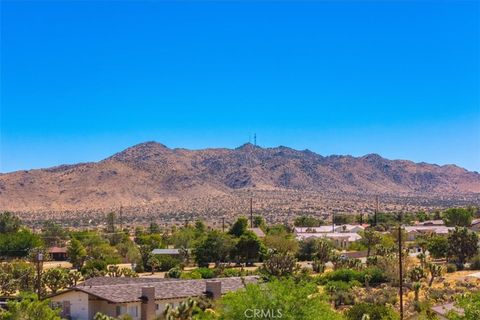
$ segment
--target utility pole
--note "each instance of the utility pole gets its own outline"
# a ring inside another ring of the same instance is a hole
[[[377,226],[377,215],[379,211],[379,198],[377,194],[376,198],[376,202],[374,216],[374,226]]]
[[[222,232],[225,232],[225,218],[223,215],[222,220]]]
[[[257,146],[257,137],[255,132],[254,135],[254,146]]]
[[[335,213],[333,210],[332,215],[332,233],[336,232],[335,231]]]
[[[250,197],[250,223],[252,229],[253,227],[253,197]]]
[[[43,253],[39,251],[39,248],[35,254],[35,257],[37,276],[36,286],[38,299],[41,299],[42,290],[41,285],[41,278],[42,274],[43,262],[44,256],[43,258]]]
[[[399,260],[399,288],[400,308],[400,319],[403,320],[403,272],[402,257],[403,253],[402,246],[402,215],[400,211],[399,216],[398,236]]]
[[[121,206],[120,209],[120,229],[123,233],[123,206]]]

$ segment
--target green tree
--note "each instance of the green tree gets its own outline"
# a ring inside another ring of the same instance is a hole
[[[261,255],[265,250],[262,243],[254,233],[250,232],[245,232],[239,239],[239,240],[235,246],[234,251],[234,256],[238,257],[241,262],[245,262],[247,265],[251,265],[255,260],[258,260]]]
[[[139,248],[134,242],[129,239],[126,239],[126,240],[116,246],[116,248],[118,252],[126,262],[135,263],[139,263],[141,259]]]
[[[292,276],[295,272],[299,270],[299,266],[296,259],[292,254],[286,253],[269,252],[267,255],[261,270],[263,272],[270,276],[277,277],[285,277]]]
[[[50,290],[54,294],[60,290],[68,286],[69,282],[69,274],[67,270],[62,268],[51,268],[44,271],[42,277],[42,281]]]
[[[35,295],[31,294],[22,296],[19,301],[11,300],[7,302],[7,311],[0,315],[0,319],[5,320],[40,320],[38,319],[47,320],[61,320],[60,314],[60,310],[51,308],[49,300],[43,300],[39,301]]]
[[[159,223],[153,222],[151,222],[149,226],[149,233],[152,234],[156,234],[160,233],[160,228],[158,224]]]
[[[264,237],[264,242],[267,248],[273,250],[277,252],[290,253],[296,255],[299,249],[299,243],[291,234],[284,232],[277,234],[267,234],[265,238]]]
[[[433,235],[427,239],[427,249],[432,257],[435,259],[445,258],[447,256],[448,252],[448,238],[440,235]]]
[[[42,236],[44,243],[48,246],[62,246],[67,238],[67,233],[65,229],[59,224],[53,221],[47,221],[43,224],[42,231]]]
[[[67,248],[67,253],[69,261],[72,263],[73,267],[79,270],[82,267],[85,260],[87,256],[87,252],[85,248],[80,241],[75,238],[72,238]]]
[[[24,257],[28,255],[31,249],[43,246],[43,243],[39,236],[26,229],[21,229],[16,232],[12,233],[0,233],[0,256],[13,257]]]
[[[260,228],[264,229],[266,228],[266,224],[265,219],[261,216],[257,215],[253,217],[253,226],[256,228]]]
[[[240,237],[242,235],[247,231],[248,227],[248,219],[244,217],[241,217],[237,219],[237,220],[231,227],[228,233],[236,237]]]
[[[367,228],[366,230],[365,228],[361,241],[367,248],[367,259],[370,255],[372,249],[381,242],[381,234],[373,229],[371,228]]]
[[[303,261],[318,260],[323,263],[328,262],[330,257],[333,250],[333,246],[330,241],[326,239],[313,238],[309,238],[300,242],[300,248],[298,254],[298,258]]]
[[[277,318],[287,320],[339,320],[343,317],[331,309],[329,305],[318,296],[316,284],[309,282],[303,282],[297,283],[292,279],[285,279],[283,280],[275,280],[264,285],[256,284],[248,284],[245,289],[234,292],[227,293],[220,301],[220,319],[231,320],[252,319],[254,312],[263,312],[263,318],[268,319],[273,319]]]
[[[465,227],[469,227],[471,224],[474,214],[474,213],[471,209],[461,208],[452,208],[445,210],[442,217],[445,223],[445,225],[453,227],[456,226]]]
[[[0,232],[1,234],[10,233],[14,233],[18,231],[22,225],[21,220],[11,212],[4,212],[0,213]]]
[[[205,223],[201,220],[197,220],[194,227],[197,234],[202,234],[206,232],[206,227]]]
[[[338,213],[333,216],[333,222],[336,224],[344,224],[353,223],[355,219],[356,218],[352,215],[344,213]]]
[[[314,217],[302,215],[303,216],[296,217],[294,221],[294,225],[297,227],[317,227],[322,225],[323,223],[323,221]]]
[[[460,228],[456,227],[454,231],[449,233],[448,238],[448,257],[454,261],[455,261],[458,267],[463,268],[466,261],[475,255],[478,251],[478,236],[473,232],[464,227]]]
[[[106,232],[110,233],[114,233],[116,230],[116,215],[114,212],[110,212],[107,214],[106,221]]]
[[[197,243],[194,247],[193,253],[196,261],[200,266],[206,266],[210,262],[215,262],[217,266],[222,262],[226,262],[231,252],[234,247],[235,243],[231,236],[225,234],[215,230],[210,232],[209,232],[205,238]]]

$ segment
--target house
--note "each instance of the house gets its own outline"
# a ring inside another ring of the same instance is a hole
[[[337,233],[335,232],[342,233],[359,233],[365,230],[365,227],[358,225],[345,224],[343,225],[328,225],[317,227],[295,227],[294,231],[296,234],[299,233]]]
[[[73,320],[90,320],[99,312],[112,317],[117,317],[128,314],[133,320],[152,320],[163,313],[167,304],[176,306],[186,298],[208,296],[215,299],[226,293],[243,288],[245,283],[256,283],[259,277],[250,276],[242,278],[238,277],[224,278],[186,280],[157,278],[131,278],[99,277],[90,279],[78,285],[61,292],[54,294],[49,297],[53,306],[60,307],[62,311],[62,317]]]
[[[57,261],[66,261],[67,259],[67,248],[65,247],[50,247],[49,249],[48,247],[47,253],[51,256],[52,260]]]
[[[326,238],[332,241],[333,244],[338,248],[342,248],[346,249],[353,242],[361,240],[363,238],[359,234],[355,233],[342,232],[334,233],[330,232],[314,233],[305,232],[296,234],[296,239],[300,241],[310,238]]]
[[[455,230],[453,229],[455,228],[451,227],[431,225],[429,226],[407,226],[406,225],[405,230],[407,234],[407,240],[409,241],[413,241],[415,240],[417,236],[422,235],[435,234],[442,235],[446,235],[448,234],[450,230]]]
[[[422,226],[445,226],[445,224],[443,220],[439,219],[437,220],[428,220],[421,222],[416,222],[415,225]]]
[[[151,253],[154,255],[169,255],[173,256],[180,255],[180,249],[153,249]]]

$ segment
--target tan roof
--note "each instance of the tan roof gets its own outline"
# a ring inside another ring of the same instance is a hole
[[[158,278],[113,278],[103,277],[103,280],[93,280],[89,282],[93,285],[78,285],[55,295],[60,295],[64,292],[73,291],[81,291],[101,299],[114,303],[121,303],[141,301],[142,291],[142,287],[155,287],[155,300],[182,298],[202,296],[206,294],[206,281],[220,281],[222,284],[222,294],[240,289],[244,287],[242,278],[238,277],[209,279],[189,280],[166,279]],[[254,283],[258,281],[258,277],[254,276],[244,277],[245,283]],[[129,279],[130,283],[122,279]]]
[[[262,229],[258,228],[249,228],[248,230],[252,232],[258,237],[260,238],[265,237],[265,234]]]
[[[49,248],[48,248],[47,252],[50,253],[67,253],[67,248],[65,247],[51,247]]]

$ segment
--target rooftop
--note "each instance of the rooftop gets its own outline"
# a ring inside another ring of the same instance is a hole
[[[188,280],[169,279],[159,278],[119,278],[109,277],[93,278],[79,285],[70,288],[55,295],[71,291],[80,291],[112,303],[123,303],[141,301],[142,291],[142,287],[155,287],[155,300],[174,299],[201,296],[205,295],[206,291],[206,281],[221,281],[222,294],[243,288],[245,284],[258,282],[258,277],[254,276],[248,276],[243,278],[237,277],[208,279]]]
[[[154,249],[152,252],[152,254],[157,255],[178,255],[180,254],[180,250],[178,249]]]

